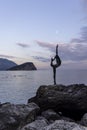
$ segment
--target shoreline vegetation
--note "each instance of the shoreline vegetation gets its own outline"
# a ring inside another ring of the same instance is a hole
[[[43,85],[39,87],[36,93],[36,96],[29,99],[27,104],[16,104],[6,103],[0,104],[0,130],[87,130],[87,86],[83,84],[74,84],[66,86],[64,85]]]

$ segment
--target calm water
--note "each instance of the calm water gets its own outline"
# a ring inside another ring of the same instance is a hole
[[[27,100],[33,96],[35,95],[37,88],[41,85],[46,85],[53,84],[52,70],[39,70],[37,71],[0,71],[0,100],[1,104],[3,102],[20,103],[27,103]],[[57,70],[57,83],[59,84],[63,84],[67,85],[68,84],[79,83],[83,84],[81,83],[87,84],[87,70]]]

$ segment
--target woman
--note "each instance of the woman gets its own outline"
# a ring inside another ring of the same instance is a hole
[[[53,58],[51,58],[51,67],[53,67],[53,75],[54,81],[54,85],[56,85],[56,68],[60,66],[61,64],[61,60],[59,56],[58,55],[58,45],[57,43],[56,50],[56,56]],[[52,62],[56,61],[56,63],[55,64]]]

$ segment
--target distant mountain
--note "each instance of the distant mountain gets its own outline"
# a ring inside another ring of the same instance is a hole
[[[15,66],[7,70],[14,70],[12,71],[17,70],[37,70],[37,69],[33,63],[31,62],[28,62],[24,63],[20,65]]]
[[[16,63],[10,60],[6,59],[0,58],[0,70],[7,70],[7,69],[17,65]]]

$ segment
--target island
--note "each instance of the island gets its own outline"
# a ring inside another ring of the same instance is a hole
[[[4,58],[0,58],[0,71],[4,71],[15,66],[16,66],[18,65],[14,62],[10,60]]]
[[[21,70],[26,70],[24,71],[28,70],[26,71],[33,70],[37,70],[37,69],[33,63],[31,62],[27,62],[19,65],[17,65],[8,69],[9,70],[15,71],[16,70],[20,71]]]

